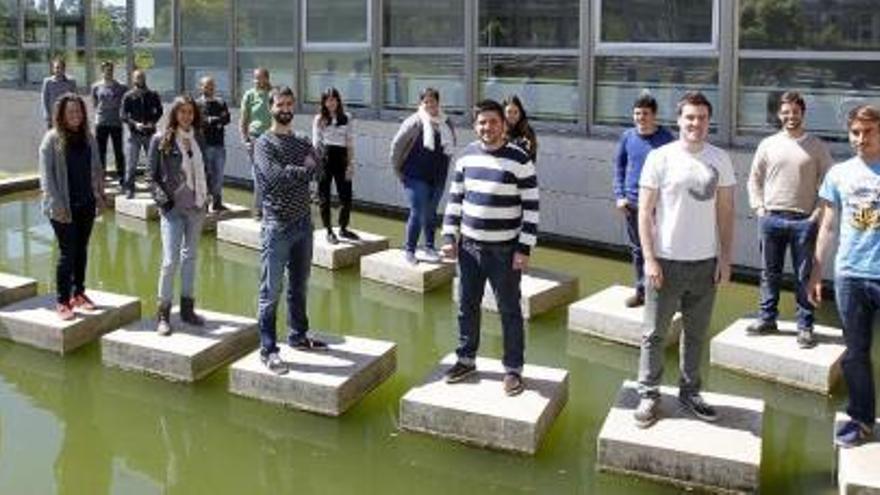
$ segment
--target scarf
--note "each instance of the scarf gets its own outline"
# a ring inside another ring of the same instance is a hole
[[[448,155],[452,155],[452,148],[455,144],[454,135],[451,128],[448,124],[448,119],[441,109],[436,116],[431,116],[424,108],[420,106],[417,112],[422,125],[423,145],[427,150],[435,151],[435,139],[434,132],[435,128],[439,130],[441,138],[441,147],[444,154]]]
[[[181,153],[182,157],[181,165],[185,178],[185,185],[191,190],[195,192],[195,207],[202,208],[206,201],[207,197],[207,189],[205,173],[205,167],[202,154],[199,146],[194,137],[194,133],[193,128],[186,132],[178,128],[175,137],[177,146]],[[185,140],[189,140],[190,144],[190,152],[186,152]]]

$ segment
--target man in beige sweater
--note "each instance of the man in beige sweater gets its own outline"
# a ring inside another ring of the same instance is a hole
[[[790,248],[796,281],[797,323],[798,328],[797,343],[802,348],[810,348],[816,344],[813,334],[814,308],[807,298],[807,284],[811,272],[818,225],[817,191],[825,174],[832,164],[832,158],[822,140],[806,132],[804,126],[805,102],[797,92],[786,92],[781,96],[778,114],[782,127],[779,132],[764,139],[756,150],[748,183],[750,205],[758,217],[762,266],[759,316],[746,330],[751,336],[777,332],[778,303],[786,250]]]

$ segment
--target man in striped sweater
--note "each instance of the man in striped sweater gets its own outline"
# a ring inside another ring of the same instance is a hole
[[[523,319],[520,304],[520,281],[522,270],[527,269],[531,248],[535,245],[539,212],[539,197],[535,167],[525,152],[506,141],[504,113],[500,104],[492,100],[483,100],[474,109],[474,127],[479,139],[466,147],[456,161],[443,224],[444,245],[441,250],[446,257],[458,259],[460,301],[458,310],[459,344],[456,353],[459,360],[445,373],[448,384],[460,382],[476,371],[475,361],[480,338],[480,307],[487,278],[495,294],[501,316],[504,346],[503,363],[506,371],[503,383],[505,392],[512,397],[525,390],[521,376],[524,362]]]

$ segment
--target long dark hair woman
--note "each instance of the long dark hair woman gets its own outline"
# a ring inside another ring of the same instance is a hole
[[[353,124],[351,116],[344,111],[343,101],[337,88],[331,87],[322,92],[320,110],[313,120],[312,131],[312,142],[314,147],[319,150],[324,164],[323,173],[318,184],[318,189],[322,222],[327,231],[326,237],[329,244],[336,244],[338,239],[332,228],[331,211],[331,182],[335,182],[336,191],[340,201],[339,224],[339,237],[350,240],[358,240],[358,236],[348,229],[352,200],[352,180],[354,171],[353,162]]]
[[[89,131],[85,102],[76,94],[68,93],[59,97],[55,104],[52,118],[53,128],[47,131],[40,146],[39,155],[40,176],[42,193],[42,211],[49,219],[54,230],[60,251],[56,264],[57,314],[63,320],[73,319],[75,309],[94,310],[95,305],[85,292],[85,279],[89,241],[95,218],[104,205],[103,175],[96,140]]]
[[[194,294],[198,243],[202,230],[208,196],[205,166],[202,151],[204,145],[200,131],[200,114],[195,101],[189,96],[178,96],[172,104],[164,131],[152,138],[149,154],[149,163],[153,197],[160,210],[160,230],[162,242],[162,262],[158,286],[157,333],[167,335],[171,333],[170,317],[173,295],[174,276],[179,265],[181,281],[180,318],[184,323],[200,326],[204,324],[204,320],[194,312],[195,303]]]
[[[502,104],[505,112],[505,118],[507,125],[507,131],[508,141],[526,151],[533,163],[536,161],[538,145],[535,133],[528,121],[527,114],[519,97],[515,95],[506,97]]]

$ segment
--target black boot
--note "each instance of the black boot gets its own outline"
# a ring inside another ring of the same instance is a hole
[[[223,205],[221,197],[217,197],[213,199],[212,210],[215,212],[220,212],[228,210],[228,208],[224,205]]]
[[[172,334],[172,329],[170,323],[171,302],[167,303],[160,303],[157,310],[157,324],[156,331],[159,335],[166,336]]]
[[[205,322],[204,318],[196,314],[194,310],[194,298],[181,297],[180,304],[180,316],[182,321],[188,324],[198,326],[203,326]]]

